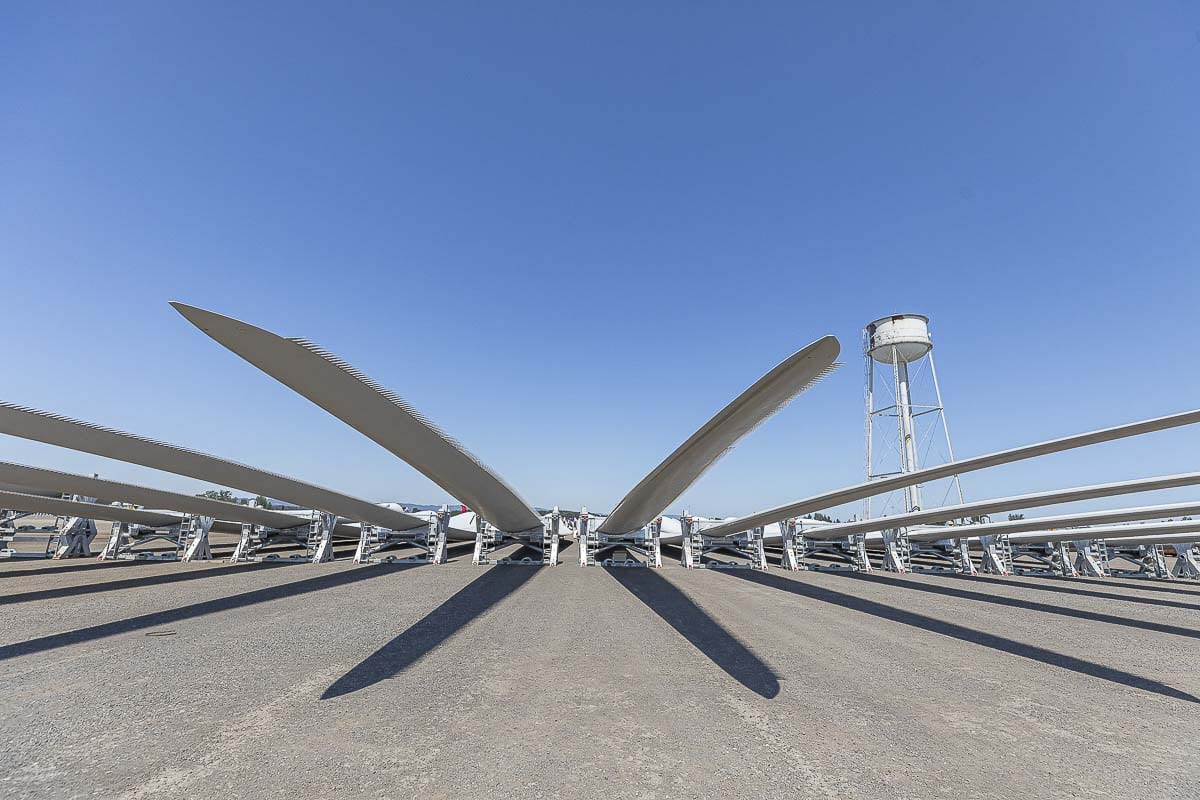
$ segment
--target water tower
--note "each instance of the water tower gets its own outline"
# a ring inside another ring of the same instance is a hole
[[[873,321],[863,331],[865,366],[866,442],[867,480],[920,470],[922,457],[927,455],[940,427],[945,440],[946,460],[952,462],[954,458],[933,357],[933,345],[926,316],[915,314],[896,314]],[[903,490],[905,512],[922,508],[922,486],[916,485]],[[952,479],[959,503],[964,501],[959,479],[956,474]],[[864,513],[866,519],[871,518],[871,498],[866,498]],[[887,421],[890,416],[896,419],[894,426]]]

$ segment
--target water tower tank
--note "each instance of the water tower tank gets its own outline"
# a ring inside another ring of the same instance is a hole
[[[913,362],[927,354],[933,347],[928,328],[928,318],[922,315],[912,314],[899,314],[879,319],[867,326],[868,339],[867,344],[867,352],[876,361],[886,364],[893,364],[893,356],[908,363]]]

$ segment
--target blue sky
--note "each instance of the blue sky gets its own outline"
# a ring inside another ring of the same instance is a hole
[[[959,456],[1200,406],[1194,340],[1200,231],[1200,12],[1193,3],[863,4],[455,4],[255,4],[252,9],[176,3],[8,4],[0,10],[0,267],[4,288],[4,399],[188,445],[380,500],[442,501],[447,495],[397,460],[194,331],[166,303],[176,298],[322,343],[411,400],[537,503],[606,508],[712,413],[786,355],[827,332],[841,338],[846,366],[747,439],[679,503],[704,513],[741,513],[863,479],[862,325],[886,313],[910,310],[930,315],[945,400]],[[965,478],[968,498],[1196,469],[1200,431],[1181,430]],[[0,436],[0,458],[198,491],[198,482]]]

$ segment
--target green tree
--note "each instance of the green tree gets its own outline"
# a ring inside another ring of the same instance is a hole
[[[1008,516],[1008,520],[1011,521],[1023,520],[1025,517],[1025,515],[1020,513],[1010,513]]]
[[[221,490],[208,490],[197,495],[197,496],[227,502],[237,502],[237,499],[230,490],[225,489]]]
[[[262,495],[258,495],[253,502],[255,506],[269,510],[274,508],[273,504],[271,503],[269,499]]]

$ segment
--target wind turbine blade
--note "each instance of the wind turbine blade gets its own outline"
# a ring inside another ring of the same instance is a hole
[[[158,512],[151,512],[73,500],[68,500],[4,491],[0,491],[0,507],[31,513],[40,513],[143,525],[154,527],[163,527],[180,524],[182,517]]]
[[[59,491],[53,491],[40,488],[22,485],[17,483],[0,483],[0,491],[14,492],[22,494],[28,494],[49,497],[61,497],[63,492]]]
[[[908,537],[910,541],[937,541],[949,538],[976,537],[989,535],[1014,534],[1035,531],[1044,532],[1045,537],[1037,541],[1067,541],[1093,537],[1087,533],[1087,529],[1077,526],[1102,525],[1200,514],[1200,502],[1106,510],[1001,522],[910,531]]]
[[[849,523],[833,524],[805,531],[805,537],[816,539],[834,539],[860,533],[935,523],[1022,508],[1034,508],[1070,502],[1200,484],[1200,472],[1133,480],[1014,496],[943,507]],[[976,526],[956,528],[969,532]]]
[[[1118,525],[1096,526],[1077,530],[1071,541],[1082,540],[1102,539],[1110,546],[1187,543],[1200,540],[1196,533],[1200,531],[1200,520],[1187,520],[1129,525]],[[1013,541],[1025,541],[1025,534],[1013,537]],[[1079,536],[1084,532],[1087,536]]]
[[[397,530],[405,530],[427,525],[426,520],[386,508],[339,492],[202,453],[73,419],[6,403],[0,403],[0,433],[68,448],[264,495],[301,506],[318,509],[354,520]]]
[[[6,462],[0,462],[0,481],[23,487],[17,491],[29,493],[41,489],[53,490],[60,495],[66,493],[131,503],[152,508],[167,509],[184,513],[211,517],[218,520],[246,523],[281,529],[307,525],[309,520],[289,514],[218,500],[96,478]]]
[[[771,370],[727,405],[654,469],[623,498],[599,527],[600,532],[614,534],[635,531],[645,526],[680,496],[741,439],[796,397],[835,369],[840,346],[835,336],[825,336],[797,352]]]
[[[252,325],[216,313],[173,301],[171,305],[190,322],[228,349],[402,459],[502,531],[520,531],[541,526],[541,517],[505,482],[457,442],[432,424],[400,397],[375,383],[349,364],[305,339],[287,339]]]
[[[1200,409],[1024,446],[966,459],[838,489],[736,519],[705,531],[706,535],[717,537],[730,535],[805,514],[833,507],[874,495],[923,482],[1095,444],[1200,422]]]

